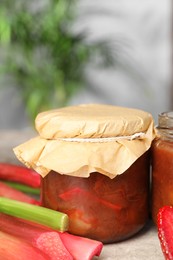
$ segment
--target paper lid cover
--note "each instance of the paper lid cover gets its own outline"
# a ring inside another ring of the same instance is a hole
[[[151,143],[155,136],[154,122],[151,114],[141,110],[107,105],[89,104],[87,105],[72,106],[48,111],[38,114],[35,121],[35,126],[39,136],[28,141],[20,145],[14,149],[16,156],[26,165],[33,168],[40,173],[43,177],[52,170],[61,174],[65,174],[73,176],[88,177],[93,172],[97,171],[112,178],[119,174],[123,173],[132,163],[150,148]]]
[[[152,118],[150,114],[141,110],[125,108],[126,107],[118,107],[109,105],[89,104],[87,105],[72,106],[53,110],[41,113],[36,117],[35,124],[36,129],[41,137],[48,139],[55,139],[63,137],[79,137],[84,138],[109,137],[127,135],[131,135],[137,132],[142,132],[147,130],[152,120]]]

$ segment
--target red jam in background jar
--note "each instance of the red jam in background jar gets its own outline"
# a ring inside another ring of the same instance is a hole
[[[164,112],[159,115],[159,120],[157,130],[158,128],[158,137],[153,141],[152,148],[152,216],[156,225],[157,223],[157,215],[160,208],[166,205],[173,205],[173,112]]]
[[[14,152],[21,161],[39,173],[42,177],[41,197],[43,206],[66,213],[69,217],[69,231],[73,234],[82,236],[102,241],[104,243],[111,243],[123,240],[133,235],[137,232],[144,226],[148,219],[149,211],[149,184],[150,150],[152,141],[155,137],[154,123],[151,115],[145,111],[128,108],[97,104],[73,106],[47,111],[38,114],[35,121],[35,127],[40,135],[15,148]]]
[[[68,214],[70,221],[69,232],[101,241],[105,243],[109,243],[125,239],[131,236],[141,229],[148,219],[149,209],[149,161],[148,154],[144,154],[125,172],[113,179],[112,179],[97,172],[91,174],[89,178],[84,178],[61,175],[55,172],[51,171],[46,177],[42,179],[42,202],[44,206],[56,210],[61,211]]]

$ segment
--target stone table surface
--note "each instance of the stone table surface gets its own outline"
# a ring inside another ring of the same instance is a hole
[[[101,256],[100,255],[99,260],[152,260],[162,260],[164,259],[163,255],[161,251],[159,240],[158,241],[157,231],[152,222],[153,221],[149,221],[146,225],[144,229],[134,236],[128,240],[113,244],[107,245],[104,246]]]
[[[99,258],[99,260],[160,260],[164,259],[163,255],[161,251],[160,244],[158,238],[156,228],[150,220],[143,229],[137,234],[128,240],[117,243],[106,245],[104,245],[102,252]],[[1,136],[0,141],[0,161],[3,162],[19,163],[15,156],[13,152],[13,148],[18,145],[37,135],[34,130],[27,128],[29,129],[24,129],[20,131],[15,131],[17,130],[12,131],[6,130],[8,131],[0,131]],[[94,258],[94,260],[98,259],[98,258]]]

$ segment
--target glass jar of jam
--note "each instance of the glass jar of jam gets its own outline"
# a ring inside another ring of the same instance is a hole
[[[173,205],[173,112],[162,112],[158,117],[158,125],[157,129],[158,131],[158,135],[153,142],[152,147],[152,216],[155,224],[157,224],[157,215],[160,208],[166,205]]]
[[[101,241],[105,243],[109,243],[125,239],[131,236],[140,230],[145,224],[148,219],[149,209],[149,154],[145,153],[122,174],[113,179],[112,179],[97,172],[92,173],[89,178],[84,178],[62,175],[52,171],[44,178],[42,180],[42,202],[45,207],[64,212],[69,216],[70,220],[69,232],[78,235],[87,237]]]
[[[137,232],[144,226],[148,219],[149,209],[149,183],[150,151],[151,143],[155,136],[152,117],[149,113],[139,110],[106,105],[89,104],[62,108],[41,113],[36,118],[36,128],[39,133],[39,136],[15,148],[15,153],[20,160],[34,169],[42,175],[41,199],[43,206],[66,213],[69,217],[69,232],[73,234],[83,236],[101,241],[104,243],[110,243],[123,240],[133,235]]]

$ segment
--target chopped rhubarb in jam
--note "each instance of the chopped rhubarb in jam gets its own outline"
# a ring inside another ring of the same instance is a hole
[[[149,207],[148,199],[149,193],[149,162],[148,153],[145,153],[124,173],[112,179],[97,172],[91,173],[89,178],[76,177],[58,174],[57,172],[51,171],[42,181],[42,202],[43,206],[66,213],[69,217],[70,223],[69,232],[73,234],[83,236],[101,241],[104,243],[111,243],[125,239],[131,236],[140,230],[144,225],[148,219]]]

